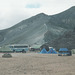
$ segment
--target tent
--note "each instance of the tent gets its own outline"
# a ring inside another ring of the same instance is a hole
[[[52,47],[48,52],[48,54],[57,54],[57,53]]]
[[[43,48],[40,53],[42,54],[46,54],[47,52],[45,48]]]
[[[13,52],[9,47],[7,44],[6,46],[4,46],[0,47],[0,52]]]
[[[66,48],[60,48],[59,51],[68,51],[68,49]]]
[[[70,51],[66,48],[60,48],[59,50],[59,54],[68,54],[68,51]]]
[[[41,45],[32,45],[31,47],[31,51],[35,51],[40,50]]]
[[[71,50],[72,54],[75,54],[75,49],[73,49]]]
[[[66,48],[60,48],[58,54],[58,56],[64,55],[71,56],[72,55],[71,51]]]

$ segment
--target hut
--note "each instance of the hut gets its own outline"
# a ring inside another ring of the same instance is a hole
[[[72,54],[75,54],[75,49],[73,49],[71,50]]]

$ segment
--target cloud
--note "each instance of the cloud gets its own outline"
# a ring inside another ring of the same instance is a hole
[[[34,3],[36,4],[28,4],[27,3],[26,8],[40,8],[42,6],[38,3]]]

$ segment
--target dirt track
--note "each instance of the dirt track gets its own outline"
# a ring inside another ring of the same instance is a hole
[[[12,53],[12,56],[14,57],[10,58],[2,58],[2,55],[4,54],[0,54],[0,75],[75,75],[75,55],[69,56],[59,56],[56,54],[57,55],[48,54],[44,54],[30,53],[25,53],[27,54],[23,53]]]

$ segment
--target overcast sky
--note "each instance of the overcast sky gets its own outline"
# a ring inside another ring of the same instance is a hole
[[[75,0],[0,0],[0,30],[3,29],[10,27],[16,24],[21,21],[26,19],[30,17],[40,13],[44,13],[50,15],[56,14],[61,12],[73,6],[75,6]]]

